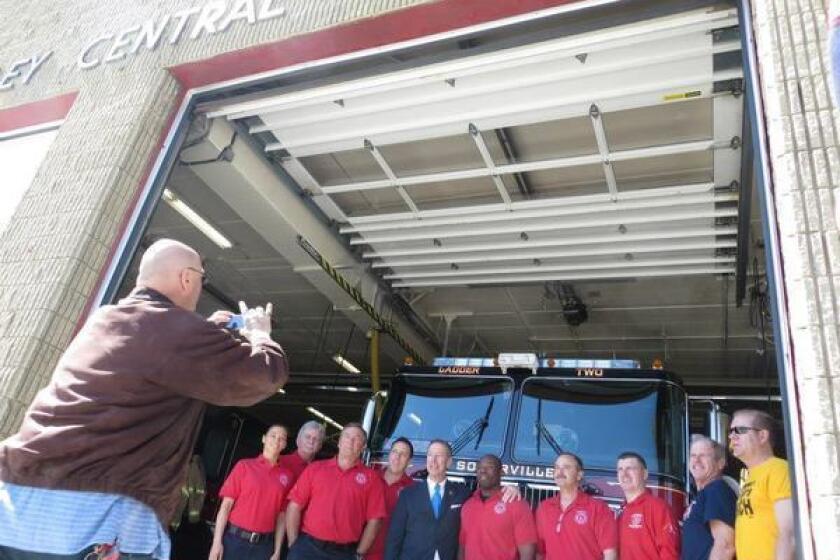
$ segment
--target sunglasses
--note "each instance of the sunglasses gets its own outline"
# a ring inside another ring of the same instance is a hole
[[[206,286],[208,282],[208,278],[206,272],[202,270],[194,268],[195,267],[186,267],[187,270],[189,270],[193,271],[197,273],[201,276],[201,282],[202,288]]]
[[[761,429],[752,427],[742,426],[733,426],[735,427],[730,427],[729,431],[729,435],[735,435],[733,434],[744,435],[751,431],[757,431],[755,432],[761,431]]]

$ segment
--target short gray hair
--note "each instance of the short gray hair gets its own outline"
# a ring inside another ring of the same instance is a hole
[[[715,461],[726,460],[726,455],[724,447],[718,442],[703,434],[692,434],[690,440],[690,447],[698,443],[706,443],[712,448]]]
[[[326,437],[326,430],[324,425],[319,422],[314,420],[311,420],[304,423],[300,428],[297,435],[297,439],[300,439],[304,433],[310,430],[318,430],[320,439],[323,443]]]
[[[432,447],[431,446],[436,444],[444,447],[449,457],[452,457],[453,453],[452,447],[450,443],[443,439],[435,438],[437,439],[432,439],[429,443],[427,447],[427,452],[428,454],[428,449]]]

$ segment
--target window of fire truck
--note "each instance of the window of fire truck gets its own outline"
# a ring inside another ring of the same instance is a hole
[[[386,452],[397,437],[407,437],[413,442],[416,456],[425,454],[430,441],[439,438],[450,442],[457,457],[478,458],[487,453],[501,454],[514,390],[513,381],[506,377],[454,377],[411,375],[396,377],[389,391],[389,399],[381,421],[377,426],[372,443],[372,450]]]
[[[535,379],[525,381],[517,422],[513,456],[518,462],[529,464],[552,464],[560,449],[573,452],[581,457],[587,469],[615,470],[616,456],[623,451],[635,451],[645,457],[650,473],[670,476],[684,482],[686,474],[685,394],[677,385],[661,381]]]

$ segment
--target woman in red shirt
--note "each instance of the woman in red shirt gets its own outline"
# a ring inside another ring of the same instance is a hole
[[[284,529],[286,496],[294,481],[294,473],[278,464],[279,455],[287,445],[288,429],[281,425],[271,425],[262,439],[263,449],[261,456],[239,461],[225,481],[219,494],[223,499],[217,516],[212,548],[208,560],[278,560],[284,536]]]
[[[386,538],[389,526],[390,517],[395,509],[399,496],[400,491],[414,482],[406,473],[407,468],[413,455],[413,446],[407,438],[399,437],[393,443],[388,458],[388,467],[380,473],[386,485],[385,496],[386,516],[382,521],[374,542],[365,556],[365,560],[383,560],[384,556]]]

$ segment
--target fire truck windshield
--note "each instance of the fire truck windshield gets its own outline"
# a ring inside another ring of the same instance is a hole
[[[515,385],[509,377],[455,377],[408,375],[396,377],[389,392],[388,405],[381,420],[376,427],[371,449],[386,451],[396,437],[406,437],[411,440],[418,455],[425,454],[429,442],[434,439],[443,439],[451,442],[456,456],[464,458],[478,458],[487,453],[501,454]]]
[[[645,457],[649,472],[673,477],[684,482],[686,474],[685,393],[676,385],[661,381],[590,380],[534,378],[524,381],[517,421],[513,455],[518,463],[551,465],[560,450],[570,451],[581,457],[587,468],[614,470],[617,456],[621,451],[634,451]]]

